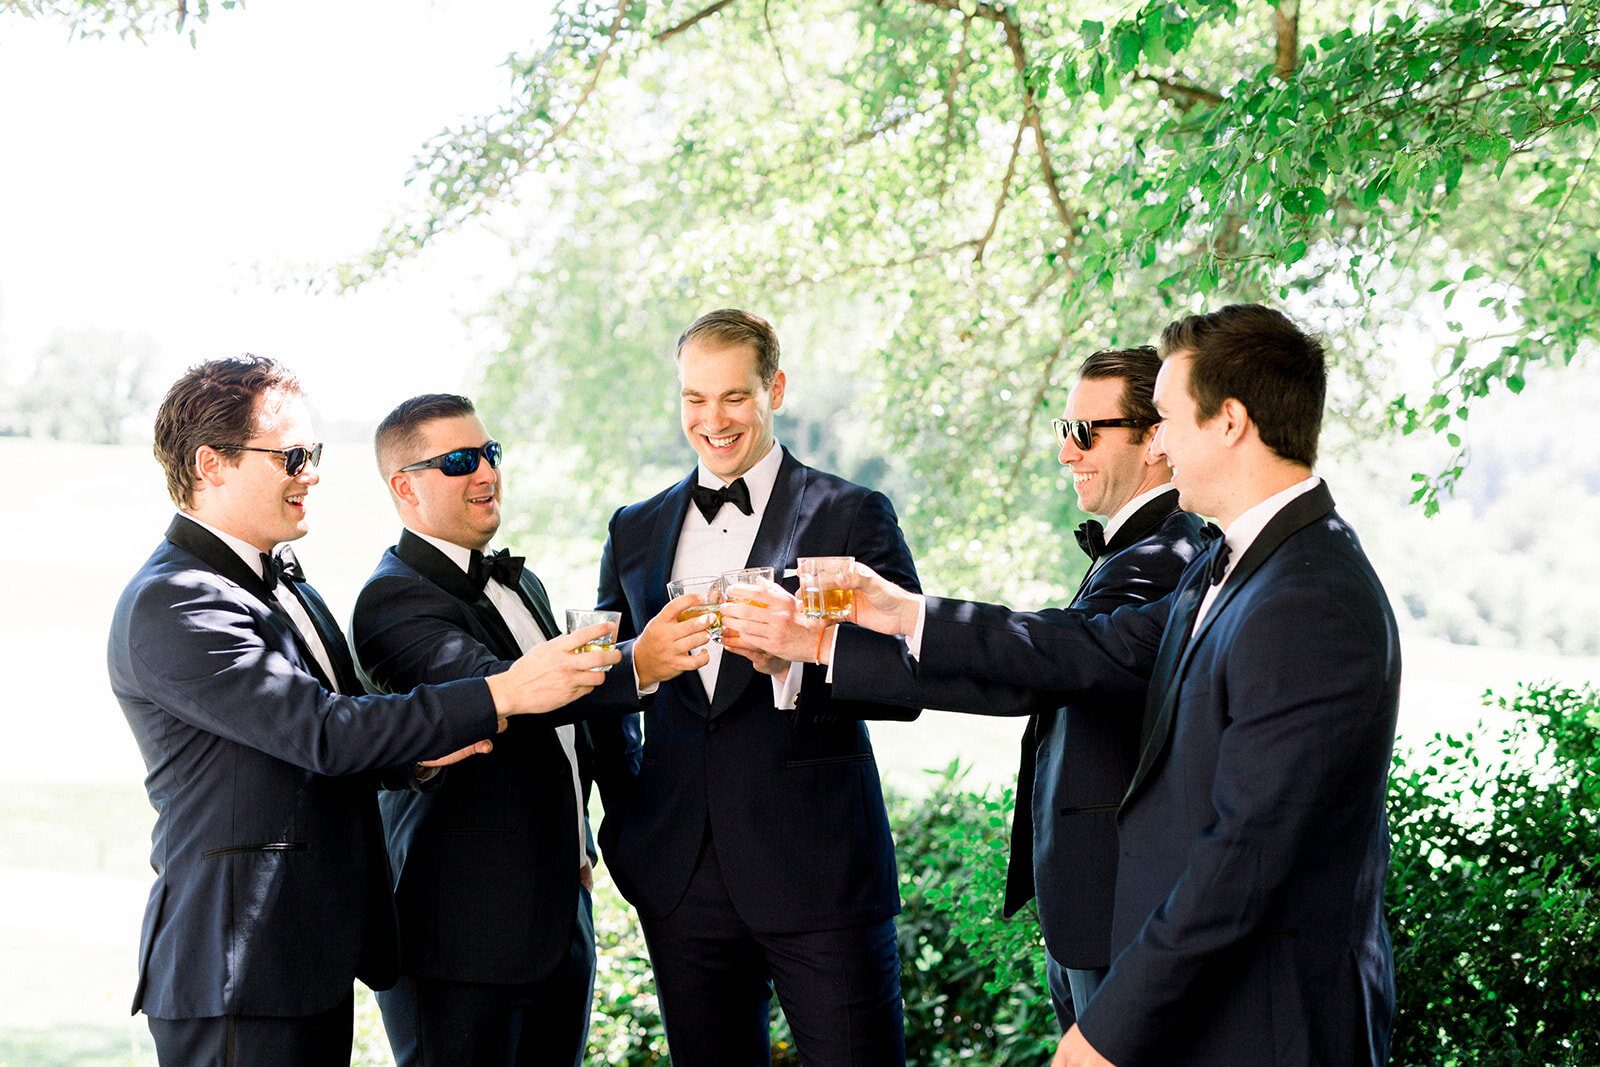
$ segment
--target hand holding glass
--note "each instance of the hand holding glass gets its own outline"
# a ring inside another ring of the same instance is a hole
[[[695,576],[670,581],[667,585],[667,595],[669,600],[688,594],[699,595],[703,602],[685,609],[677,616],[680,622],[708,613],[711,617],[707,632],[712,640],[719,640],[722,626],[721,607],[723,596],[723,586],[720,578],[716,576]]]
[[[567,609],[566,614],[566,631],[570,633],[596,624],[609,623],[616,627],[620,622],[620,611],[573,609]],[[614,633],[605,634],[574,649],[574,654],[609,650],[614,647]],[[592,669],[598,671],[610,671],[610,665]]]
[[[803,557],[798,560],[799,584],[804,611],[809,616],[835,622],[848,621],[851,617],[855,590],[839,588],[839,575],[852,567],[855,557],[843,556]]]

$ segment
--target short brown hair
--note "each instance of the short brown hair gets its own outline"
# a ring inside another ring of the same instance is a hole
[[[1196,404],[1199,422],[1212,418],[1228,398],[1240,400],[1256,426],[1262,442],[1282,458],[1309,467],[1315,463],[1326,392],[1326,361],[1321,340],[1301,330],[1283,313],[1257,304],[1229,305],[1209,314],[1187,316],[1168,325],[1159,339],[1163,359],[1179,353],[1192,356],[1188,389]]]
[[[423,394],[402,402],[385,417],[374,433],[374,447],[380,475],[387,479],[408,462],[431,457],[418,457],[413,454],[422,447],[422,428],[426,423],[440,419],[475,415],[475,406],[469,398],[455,394]]]
[[[1161,365],[1161,359],[1154,346],[1139,346],[1131,348],[1098,350],[1087,357],[1080,366],[1080,380],[1120,379],[1124,386],[1120,406],[1120,417],[1146,423],[1133,439],[1137,442],[1144,440],[1155,424],[1161,421],[1153,400],[1154,385]]]
[[[700,316],[683,333],[678,340],[675,358],[681,357],[682,350],[689,341],[705,338],[730,345],[737,344],[750,347],[755,354],[757,371],[763,386],[770,388],[779,369],[780,345],[775,331],[768,321],[750,313],[735,309],[719,309]]]
[[[274,393],[290,396],[303,396],[302,385],[292,372],[272,359],[246,353],[238,357],[213,360],[193,366],[171,386],[161,404],[156,418],[153,452],[164,469],[169,495],[180,510],[192,508],[196,481],[195,457],[199,448],[243,444],[258,435],[257,402],[264,395]]]

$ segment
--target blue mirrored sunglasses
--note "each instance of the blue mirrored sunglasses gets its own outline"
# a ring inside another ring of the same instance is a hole
[[[409,472],[427,469],[437,469],[449,477],[467,476],[477,470],[481,459],[486,460],[491,468],[498,468],[502,454],[502,444],[492,440],[479,447],[469,447],[461,448],[400,468],[400,472]]]

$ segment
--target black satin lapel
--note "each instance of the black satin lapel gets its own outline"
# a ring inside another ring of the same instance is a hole
[[[352,689],[343,689],[338,680],[328,678],[306,638],[259,575],[233,550],[208,530],[184,516],[177,515],[165,535],[169,542],[195,555],[216,572],[258,599],[298,649],[304,666],[325,688],[338,692],[362,693],[364,689],[357,681]],[[348,660],[348,652],[340,641],[336,646],[320,628],[316,614],[307,605],[307,610],[337,670],[341,651]],[[301,604],[306,607],[306,598],[300,597]],[[327,614],[326,606],[322,605],[323,614]],[[351,680],[355,676],[351,667]]]
[[[1208,586],[1206,566],[1192,565],[1190,577],[1172,595],[1174,599],[1152,672],[1141,727],[1139,763],[1125,796],[1131,796],[1148,774],[1165,748],[1170,735],[1180,674],[1179,665],[1191,643],[1189,634]],[[1203,554],[1198,559],[1204,560],[1209,557]]]
[[[276,601],[259,574],[241,559],[235,551],[204,527],[182,515],[176,515],[164,536],[168,541],[201,559],[208,567],[260,599],[269,610],[276,610]]]
[[[315,589],[305,582],[286,583],[305,609],[328,655],[335,672],[336,691],[346,694],[359,695],[365,693],[365,687],[359,679],[345,636],[325,603]],[[316,673],[321,676],[315,656],[310,656],[309,661]]]
[[[1325,482],[1290,502],[1270,520],[1240,559],[1197,629],[1193,621],[1207,588],[1202,565],[1192,581],[1185,585],[1166,627],[1151,680],[1141,740],[1141,761],[1125,797],[1133,795],[1147,776],[1169,740],[1181,679],[1200,641],[1225,606],[1278,547],[1294,533],[1330,513],[1335,505]],[[1201,554],[1196,563],[1208,559],[1208,554]]]
[[[548,595],[540,580],[526,565],[520,575],[517,591],[524,604],[529,610],[547,640],[553,639],[562,632],[555,619],[548,599]]]
[[[1108,543],[1103,558],[1113,555],[1154,532],[1178,507],[1177,490],[1173,488],[1146,502],[1120,527]]]
[[[792,547],[796,536],[808,477],[808,468],[794,459],[785,447],[779,470],[746,564],[747,567],[770,566],[774,568],[776,579],[780,580],[793,557]]]
[[[1266,525],[1250,545],[1226,580],[1195,634],[1196,642],[1201,637],[1249,579],[1284,541],[1301,529],[1329,514],[1335,508],[1331,493],[1324,482],[1286,504]]]
[[[1099,561],[1092,562],[1085,572],[1073,597],[1073,602],[1081,597],[1092,576],[1109,557],[1150,535],[1171,515],[1178,510],[1177,490],[1173,488],[1146,502],[1120,527],[1108,543]]]
[[[649,617],[654,617],[667,603],[666,586],[671,577],[671,570],[691,500],[691,487],[696,483],[698,467],[662,498],[652,521],[652,535],[649,540],[650,549],[643,569],[650,585],[645,602],[650,609]],[[643,629],[647,619],[633,619],[636,632]]]
[[[802,509],[808,470],[784,449],[781,465],[746,563],[746,567],[767,566],[773,567],[775,580],[781,581],[792,557],[792,549]],[[711,713],[715,715],[727,710],[752,683],[762,678],[748,659],[724,650],[719,670],[715,695],[711,702]]]
[[[393,552],[421,575],[464,604],[483,628],[489,646],[495,655],[508,659],[517,659],[521,653],[520,646],[511,630],[484,591],[477,588],[458,565],[434,546],[407,530],[403,530]]]

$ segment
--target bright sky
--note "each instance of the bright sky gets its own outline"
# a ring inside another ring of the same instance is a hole
[[[214,10],[192,50],[185,35],[138,41],[69,41],[61,25],[0,14],[0,366],[15,383],[57,331],[93,328],[152,340],[160,356],[163,383],[199,360],[249,351],[278,358],[298,372],[321,409],[376,420],[398,400],[418,392],[463,387],[477,347],[462,319],[505,282],[503,245],[486,232],[465,233],[353,298],[273,290],[295,265],[329,263],[365,250],[409,193],[401,183],[419,146],[446,125],[492,109],[505,97],[504,57],[542,38],[549,17],[544,4],[499,0],[449,4],[424,0],[255,0],[244,10]]]

